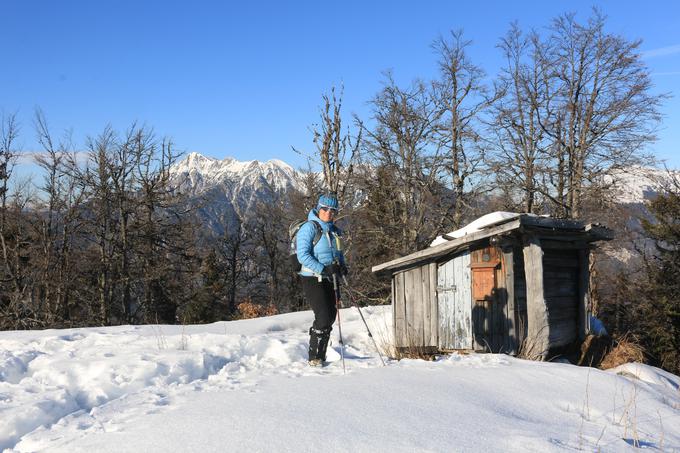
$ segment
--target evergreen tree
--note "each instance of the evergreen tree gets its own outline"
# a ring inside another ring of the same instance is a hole
[[[643,284],[644,297],[634,310],[636,329],[656,363],[666,369],[676,374],[680,372],[680,181],[676,181],[673,190],[660,196],[650,203],[650,210],[655,218],[654,222],[642,220],[646,235],[655,242],[656,254],[646,262],[647,277]]]

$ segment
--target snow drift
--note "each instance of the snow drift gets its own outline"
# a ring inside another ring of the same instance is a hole
[[[313,317],[310,311],[244,321],[223,322],[202,326],[139,326],[22,332],[0,332],[0,450],[19,451],[319,451],[560,451],[577,449],[611,451],[631,450],[635,445],[672,451],[680,448],[680,378],[644,364],[629,364],[607,372],[558,363],[529,362],[502,355],[482,354],[444,356],[435,361],[410,360],[392,361],[382,367],[355,309],[342,310],[348,374],[343,375],[335,330],[327,368],[309,368],[306,363],[307,331]],[[368,322],[378,342],[389,341],[390,307],[365,308]]]

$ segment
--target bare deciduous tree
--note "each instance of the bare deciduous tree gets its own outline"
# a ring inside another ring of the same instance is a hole
[[[312,126],[313,140],[316,147],[315,155],[307,157],[310,162],[321,167],[323,176],[323,189],[327,192],[335,193],[342,203],[345,197],[346,190],[349,186],[353,171],[353,166],[357,157],[361,139],[361,128],[356,138],[352,138],[349,129],[343,131],[342,114],[341,115],[342,105],[343,89],[338,96],[334,86],[329,94],[322,94],[323,106],[320,113],[320,123]],[[293,148],[297,152],[302,154],[298,149]]]
[[[539,123],[540,115],[539,110],[545,100],[544,69],[537,61],[536,41],[524,35],[516,24],[514,24],[499,45],[506,62],[500,77],[500,82],[503,87],[503,94],[494,105],[494,118],[491,125],[491,133],[495,135],[496,150],[491,157],[491,168],[498,186],[508,193],[519,193],[518,206],[512,206],[513,200],[509,199],[507,209],[518,209],[530,213],[537,210],[537,197],[540,192],[540,170],[545,159],[546,146],[545,135]]]
[[[45,115],[41,110],[37,110],[35,116],[35,125],[39,143],[42,147],[42,153],[36,156],[36,162],[44,171],[44,182],[40,188],[42,195],[36,219],[40,247],[34,261],[40,269],[40,276],[37,283],[40,289],[39,294],[43,317],[48,325],[62,323],[70,317],[69,302],[74,284],[73,251],[75,239],[81,225],[80,212],[83,195],[73,175],[67,171],[66,161],[76,159],[75,154],[69,151],[70,138],[55,144],[52,138]]]
[[[471,62],[466,50],[472,42],[464,39],[462,31],[455,31],[447,38],[440,36],[432,45],[437,56],[440,75],[433,85],[435,102],[442,115],[438,129],[438,145],[442,147],[442,166],[448,176],[453,190],[453,201],[451,221],[454,228],[461,227],[464,215],[471,207],[471,203],[481,192],[481,171],[484,164],[486,144],[480,134],[484,114],[500,95],[496,87],[490,92],[484,81],[486,74],[482,69]]]
[[[654,131],[660,119],[659,107],[665,96],[652,94],[652,85],[649,70],[641,59],[639,49],[641,41],[632,41],[605,31],[605,17],[596,9],[586,24],[577,23],[574,14],[566,14],[555,19],[551,28],[552,34],[543,46],[543,65],[554,69],[550,82],[557,84],[555,100],[545,106],[541,120],[542,127],[552,140],[555,153],[567,163],[562,168],[564,175],[557,175],[566,181],[566,214],[570,217],[580,217],[584,194],[589,185],[601,183],[601,177],[616,170],[645,162],[644,146],[655,140]]]
[[[437,165],[439,158],[435,144],[435,137],[438,122],[441,117],[430,91],[423,82],[417,81],[407,88],[398,87],[391,75],[387,72],[384,89],[372,100],[374,127],[371,131],[362,124],[366,138],[363,142],[363,148],[370,163],[374,169],[374,177],[370,177],[365,181],[369,202],[380,203],[383,217],[376,226],[386,230],[390,225],[399,226],[394,234],[387,233],[378,240],[397,253],[406,254],[423,247],[433,236],[433,225],[441,223],[440,219],[446,216],[448,209],[442,205],[442,185],[438,178]],[[378,201],[383,195],[388,198]]]
[[[575,218],[584,215],[583,204],[588,192],[601,189],[606,175],[651,161],[643,148],[655,139],[655,129],[660,120],[659,108],[666,95],[653,94],[649,71],[642,61],[639,52],[640,41],[631,41],[605,31],[605,19],[596,9],[586,24],[577,23],[574,13],[556,17],[546,37],[535,32],[528,35],[523,34],[515,23],[500,44],[508,62],[502,76],[507,89],[506,95],[496,106],[495,130],[498,134],[495,171],[500,185],[512,180],[521,181],[522,209],[527,212],[543,210],[561,217]],[[543,209],[535,203],[542,201],[546,204]]]

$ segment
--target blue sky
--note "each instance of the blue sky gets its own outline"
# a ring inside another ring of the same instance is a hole
[[[514,19],[525,29],[545,27],[555,15],[572,10],[584,20],[595,3],[608,17],[608,30],[631,39],[641,38],[657,92],[669,92],[675,96],[664,105],[665,121],[657,142],[649,149],[677,169],[680,159],[680,2],[603,1],[594,3],[577,1],[377,2],[280,2],[68,1],[0,0],[2,59],[0,75],[0,111],[17,113],[22,126],[21,143],[26,150],[37,149],[31,119],[36,105],[44,110],[55,134],[71,128],[76,145],[82,146],[87,135],[95,135],[108,124],[122,131],[135,120],[152,126],[159,135],[171,135],[178,148],[221,158],[229,156],[242,160],[279,158],[299,167],[305,160],[290,150],[292,146],[304,150],[313,150],[309,128],[317,119],[322,93],[343,82],[345,91],[344,113],[368,117],[367,101],[379,90],[382,70],[393,69],[397,81],[405,83],[417,77],[432,78],[437,69],[430,44],[439,35],[461,27],[472,41],[471,58],[493,76],[502,62],[495,45]]]

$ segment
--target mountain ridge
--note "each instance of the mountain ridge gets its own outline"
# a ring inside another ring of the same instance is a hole
[[[206,156],[197,152],[192,152],[170,168],[171,181],[178,188],[189,196],[189,203],[199,206],[198,214],[203,224],[213,232],[220,234],[230,231],[234,231],[233,227],[239,222],[246,221],[252,214],[257,202],[274,200],[276,196],[292,189],[303,190],[302,176],[291,166],[278,158],[262,162],[257,160],[243,161],[228,157],[221,159]]]

